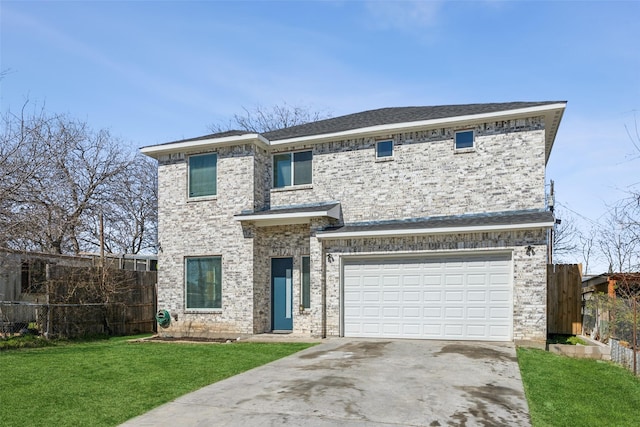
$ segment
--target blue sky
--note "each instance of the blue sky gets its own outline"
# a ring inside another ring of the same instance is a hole
[[[518,101],[567,100],[568,105],[548,166],[548,179],[555,179],[558,202],[592,221],[599,220],[607,206],[623,196],[625,187],[640,180],[640,161],[624,129],[640,119],[640,2],[408,1],[235,1],[106,1],[6,1],[0,2],[0,69],[9,71],[0,83],[1,111],[18,110],[27,98],[34,103],[45,103],[48,111],[67,114],[87,121],[94,128],[107,128],[135,148],[205,134],[213,122],[225,124],[244,107],[279,104],[304,105],[336,116],[380,107]]]

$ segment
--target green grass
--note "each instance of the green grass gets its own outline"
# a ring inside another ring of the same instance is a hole
[[[299,351],[312,345],[304,343],[243,343],[221,344],[133,343],[123,337],[100,341],[59,344],[53,347],[15,350],[0,352],[0,424],[8,426],[74,426],[78,425],[113,426],[191,391]]]
[[[586,359],[576,359],[549,353],[541,350],[518,348],[518,358],[533,425],[534,427],[553,426],[581,427],[620,426],[640,426],[640,380],[627,370],[610,362]]]

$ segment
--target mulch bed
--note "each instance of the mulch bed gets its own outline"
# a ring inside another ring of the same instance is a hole
[[[178,337],[156,336],[148,338],[139,341],[167,342],[194,343],[234,343],[239,341],[234,338],[217,338],[195,337]]]

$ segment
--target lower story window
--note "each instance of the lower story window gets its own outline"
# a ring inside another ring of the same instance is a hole
[[[302,276],[301,274],[302,290],[301,294],[302,296],[302,307],[306,309],[310,307],[310,257],[306,256],[302,258]]]
[[[186,309],[217,309],[221,308],[221,256],[213,257],[194,257],[186,258]]]

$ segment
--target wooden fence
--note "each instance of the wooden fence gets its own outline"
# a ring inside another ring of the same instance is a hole
[[[555,264],[547,266],[547,326],[549,334],[564,334],[573,335],[582,333],[582,300],[581,295],[582,279],[581,272],[582,268],[581,264]]]

